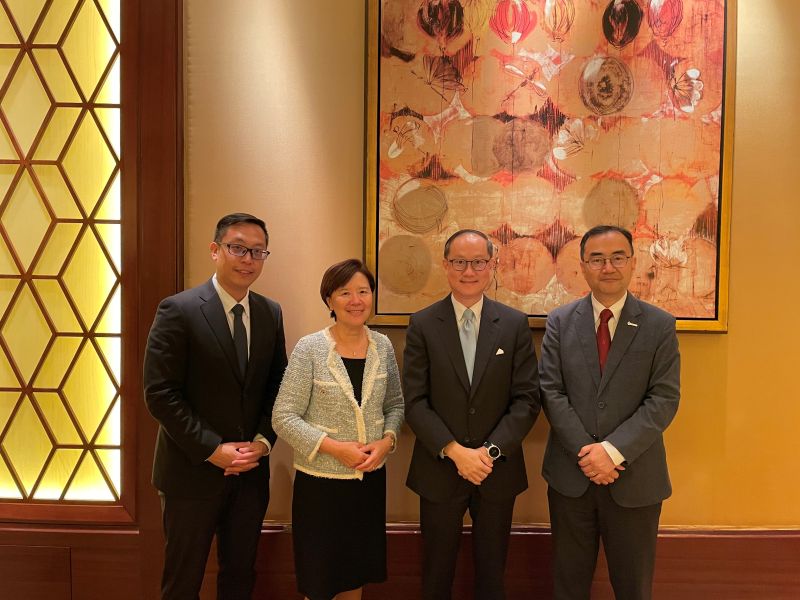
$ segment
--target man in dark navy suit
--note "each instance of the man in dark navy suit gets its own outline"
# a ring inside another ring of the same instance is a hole
[[[218,599],[250,599],[254,583],[254,564],[263,520],[269,500],[269,453],[277,438],[271,426],[272,407],[287,363],[281,308],[276,302],[249,290],[260,274],[268,255],[268,234],[263,220],[239,212],[220,219],[209,249],[217,271],[209,281],[161,301],[149,335],[144,362],[144,386],[146,405],[159,424],[152,479],[161,496],[166,549],[162,588],[162,599],[198,598],[212,539],[216,533],[219,565]]]
[[[406,484],[420,496],[420,517],[424,543],[423,596],[426,600],[450,599],[464,513],[471,512],[475,567],[475,600],[504,600],[504,573],[515,497],[528,487],[521,443],[535,422],[540,406],[535,352],[526,314],[484,297],[495,267],[493,244],[483,232],[464,229],[453,234],[445,244],[443,265],[452,294],[413,315],[407,332],[403,371],[406,419],[417,437]]]

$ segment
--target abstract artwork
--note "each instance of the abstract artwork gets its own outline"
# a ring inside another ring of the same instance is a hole
[[[457,229],[470,228],[486,231],[497,249],[499,261],[488,295],[525,311],[538,326],[548,311],[589,292],[580,271],[579,237],[595,224],[615,224],[633,231],[636,261],[631,291],[677,316],[680,329],[725,331],[727,323],[727,273],[735,6],[728,0],[372,0],[369,13],[366,234],[366,259],[379,276],[374,323],[394,325],[406,323],[409,314],[444,296],[448,288],[441,265],[443,242]]]

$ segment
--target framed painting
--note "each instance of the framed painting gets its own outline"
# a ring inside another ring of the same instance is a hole
[[[580,237],[595,224],[621,225],[633,233],[636,263],[630,291],[676,316],[680,330],[726,331],[735,54],[735,2],[729,0],[370,0],[368,7],[368,57],[365,255],[378,280],[373,324],[405,325],[410,314],[444,296],[448,289],[441,264],[444,241],[457,229],[470,228],[487,232],[495,246],[498,263],[488,296],[527,312],[532,326],[542,326],[547,312],[589,292],[580,270]]]

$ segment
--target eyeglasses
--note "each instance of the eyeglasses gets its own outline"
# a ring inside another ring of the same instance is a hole
[[[604,266],[606,262],[610,263],[612,267],[618,269],[624,267],[628,262],[631,257],[620,254],[616,254],[610,257],[604,257],[596,256],[584,261],[588,264],[590,269],[595,270],[601,270]]]
[[[238,257],[244,257],[249,252],[253,260],[260,261],[266,260],[270,253],[270,251],[263,249],[249,248],[239,244],[219,243],[219,245],[224,246],[231,255]]]
[[[472,266],[473,271],[483,271],[487,266],[490,261],[487,259],[476,259],[472,260],[460,259],[448,259],[448,261],[456,271],[465,271],[468,265]]]

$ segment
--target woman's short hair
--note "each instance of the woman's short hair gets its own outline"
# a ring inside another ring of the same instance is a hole
[[[363,262],[354,258],[339,262],[329,267],[323,275],[320,287],[320,295],[327,308],[328,304],[328,300],[336,290],[346,285],[356,273],[360,273],[365,276],[369,284],[371,291],[375,292],[375,279],[373,275]],[[335,319],[335,313],[331,309],[330,316]]]

